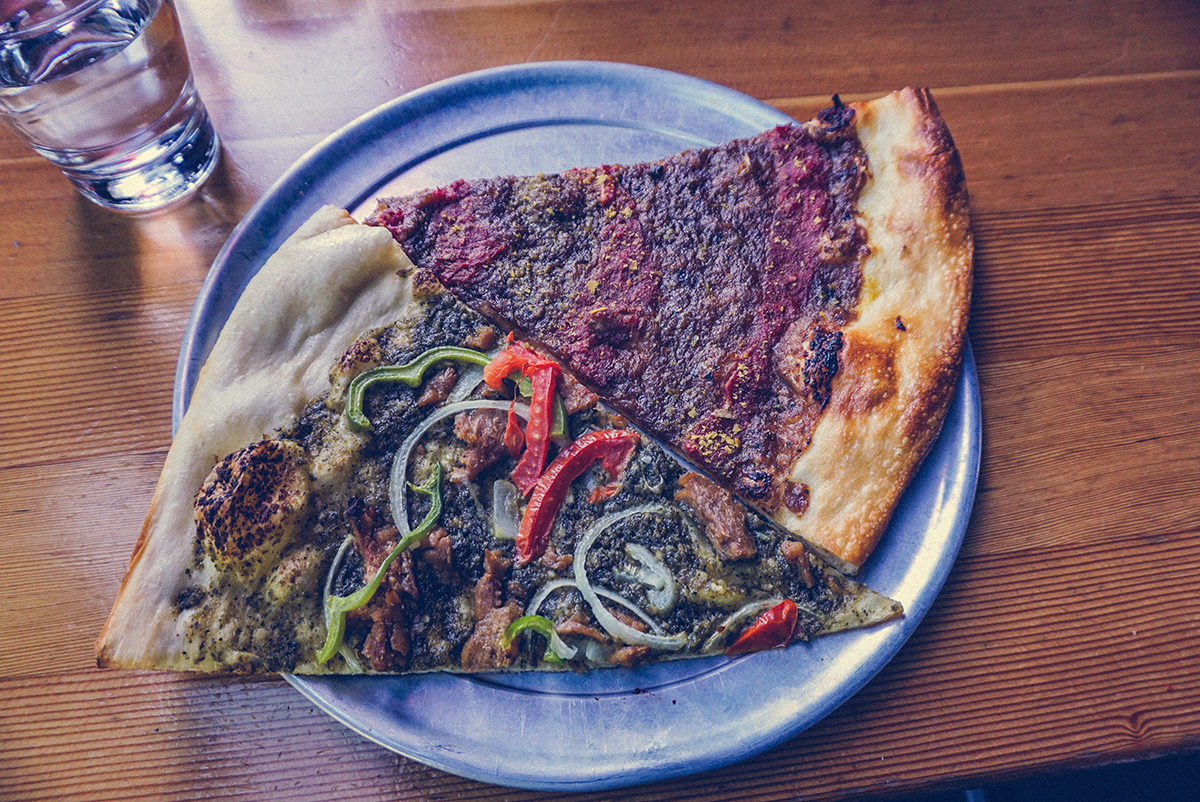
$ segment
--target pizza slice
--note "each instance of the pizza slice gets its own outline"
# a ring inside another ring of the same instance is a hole
[[[854,573],[876,546],[907,483],[935,439],[953,395],[965,350],[972,270],[972,249],[965,184],[957,151],[928,91],[907,89],[872,102],[834,105],[806,125],[781,127],[758,136],[645,164],[577,169],[562,174],[476,180],[385,200],[367,222],[387,228],[417,265],[430,271],[457,297],[505,329],[544,348],[615,408],[778,524],[812,544],[844,571]]]
[[[759,650],[885,621],[902,613],[900,605],[847,578],[715,483],[683,466],[539,350],[513,341],[410,264],[386,230],[354,223],[344,212],[325,208],[284,244],[247,286],[205,365],[169,453],[140,540],[97,648],[100,666],[234,672],[353,673],[577,669]]]

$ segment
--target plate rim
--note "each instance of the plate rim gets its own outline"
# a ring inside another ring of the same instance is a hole
[[[611,62],[557,61],[496,67],[454,76],[408,92],[363,114],[309,149],[251,206],[216,255],[189,318],[177,364],[172,404],[172,428],[177,428],[193,389],[195,377],[228,313],[203,341],[197,337],[217,307],[238,296],[272,251],[320,206],[328,202],[352,209],[356,199],[313,198],[305,194],[317,181],[328,154],[395,122],[396,117],[412,119],[466,95],[532,81],[601,81],[609,83],[663,84],[679,97],[703,97],[743,109],[748,116],[762,121],[761,130],[794,120],[770,105],[725,86],[694,77],[655,68]],[[965,500],[954,511],[952,530],[932,569],[933,582],[915,605],[906,603],[905,617],[885,640],[886,650],[877,650],[854,677],[848,692],[841,692],[793,727],[778,729],[749,743],[741,743],[701,764],[641,767],[603,776],[550,777],[543,773],[513,771],[505,774],[427,752],[403,748],[340,713],[313,686],[327,678],[284,676],[287,681],[303,696],[340,724],[393,752],[456,775],[493,784],[533,790],[568,791],[608,790],[699,773],[745,760],[790,739],[821,720],[855,694],[894,658],[938,597],[961,548],[974,504],[982,449],[982,422],[977,369],[968,339],[958,387],[952,406],[964,416],[957,488]],[[264,248],[263,230],[273,229],[274,247]],[[241,268],[235,293],[229,286],[230,274]],[[290,201],[289,214],[282,214],[275,207]],[[359,678],[363,682],[386,682],[395,678]],[[285,230],[279,227],[282,220],[295,221]]]

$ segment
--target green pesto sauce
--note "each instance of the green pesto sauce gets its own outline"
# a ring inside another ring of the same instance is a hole
[[[645,585],[628,577],[638,566],[624,548],[628,542],[640,543],[666,565],[676,582],[679,597],[669,609],[653,616],[664,634],[688,633],[687,651],[701,649],[733,611],[756,599],[787,596],[800,607],[799,638],[820,634],[828,616],[845,607],[858,587],[811,558],[814,585],[810,588],[780,554],[781,534],[758,516],[747,512],[747,523],[759,550],[755,560],[724,564],[706,543],[702,527],[689,507],[673,500],[677,481],[686,469],[645,437],[622,476],[621,490],[601,504],[587,501],[591,489],[610,481],[597,464],[577,480],[558,514],[549,549],[560,555],[572,555],[580,538],[604,515],[640,504],[656,504],[664,513],[629,518],[602,534],[588,553],[587,571],[593,585],[617,593],[649,612],[652,605]],[[251,583],[225,579],[188,585],[176,598],[176,607],[191,617],[186,656],[198,664],[208,659],[247,670],[290,672],[310,660],[324,642],[323,594],[336,551],[353,529],[347,510],[353,498],[377,509],[377,521],[392,523],[387,493],[391,459],[409,433],[434,409],[416,405],[421,389],[395,383],[375,385],[366,394],[363,407],[373,426],[348,457],[351,468],[342,481],[312,490],[300,534],[279,560],[283,568]],[[418,597],[405,608],[408,648],[403,670],[423,671],[459,667],[462,649],[475,627],[473,592],[485,570],[485,551],[495,550],[512,560],[515,542],[497,539],[492,532],[492,485],[509,477],[515,461],[506,456],[467,485],[443,479],[441,520],[451,542],[451,570],[426,559],[419,546],[413,550],[412,569]],[[485,323],[447,295],[437,295],[413,318],[366,334],[352,351],[378,355],[377,365],[404,364],[428,349],[445,345],[466,346]],[[312,402],[295,424],[275,434],[300,444],[312,460],[337,440],[346,377],[334,369],[330,392]],[[437,457],[448,477],[466,445],[455,436],[452,416],[432,428],[409,464],[409,481],[418,485],[428,473],[429,461]],[[575,576],[572,566],[558,572],[541,559],[509,571],[502,584],[502,603],[514,602],[523,610],[546,582]],[[572,617],[601,629],[578,591],[570,587],[551,594],[537,612],[557,622]],[[364,561],[357,551],[349,549],[332,578],[331,594],[347,596],[364,585]],[[611,419],[602,409],[579,412],[568,421],[572,436],[611,426]],[[344,643],[357,654],[372,627],[369,617],[347,617]],[[546,647],[540,636],[524,636],[514,668],[538,665]],[[416,526],[428,510],[428,499],[409,492],[409,526]],[[197,546],[190,576],[205,577],[203,549]],[[730,642],[734,633],[725,633],[719,644]],[[330,664],[336,671],[342,658],[335,656]],[[568,668],[584,667],[577,659]]]

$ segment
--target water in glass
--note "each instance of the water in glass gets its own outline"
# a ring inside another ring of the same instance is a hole
[[[108,208],[137,211],[159,208],[188,196],[209,176],[218,158],[219,145],[205,109],[195,89],[178,20],[170,0],[41,0],[26,4],[0,26],[0,114],[33,148],[58,166],[85,196]]]

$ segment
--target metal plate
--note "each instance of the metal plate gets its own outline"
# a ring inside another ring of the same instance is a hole
[[[856,692],[895,655],[925,615],[950,571],[968,523],[979,467],[981,432],[979,389],[973,354],[968,350],[961,381],[943,431],[895,513],[888,533],[860,579],[904,604],[906,616],[887,625],[736,659],[710,658],[580,674],[319,678],[287,677],[304,696],[346,726],[400,754],[462,776],[513,787],[566,791],[607,789],[687,775],[743,760],[790,738],[818,721]],[[200,367],[244,286],[272,252],[322,204],[348,208],[361,220],[376,198],[472,177],[556,172],[572,167],[648,160],[757,133],[792,120],[767,105],[723,87],[676,74],[627,65],[587,62],[526,64],[470,74],[420,89],[381,107],[338,132],[304,156],[247,214],[218,256],[194,310],[179,361],[174,401],[176,424],[185,410]]]

